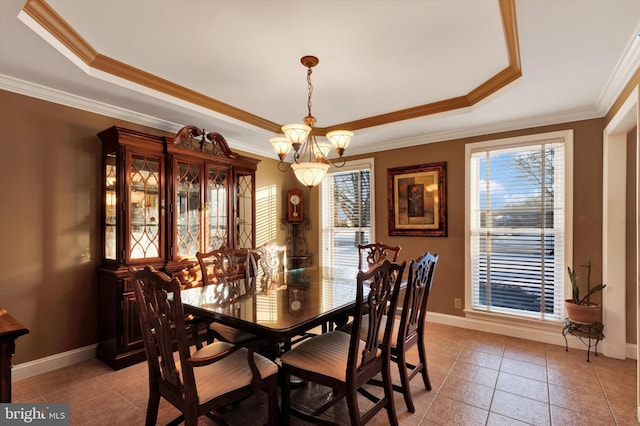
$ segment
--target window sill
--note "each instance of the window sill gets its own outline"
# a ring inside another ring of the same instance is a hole
[[[488,313],[469,309],[465,309],[464,312],[466,318],[489,322],[493,324],[501,324],[513,327],[538,330],[557,333],[561,332],[565,324],[563,320],[542,320],[516,317],[497,313]]]

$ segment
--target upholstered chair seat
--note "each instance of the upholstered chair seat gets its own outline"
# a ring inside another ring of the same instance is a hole
[[[286,363],[292,366],[334,378],[341,381],[346,381],[347,361],[349,352],[350,336],[344,332],[338,331],[332,331],[306,340],[295,347],[296,351],[289,351],[284,353],[281,357],[282,362]],[[363,349],[365,342],[361,340],[359,344],[359,353]],[[358,358],[356,366],[359,367],[362,359]]]
[[[213,364],[193,369],[199,402],[201,403],[250,385],[253,377],[251,370],[247,366],[247,348],[242,348]],[[225,342],[214,342],[191,354],[190,361],[196,363],[200,360],[209,358],[213,355],[232,349],[235,345]],[[253,352],[253,357],[261,378],[264,379],[279,372],[277,365],[270,360],[259,354]],[[176,361],[176,367],[182,381],[182,370],[180,361]]]

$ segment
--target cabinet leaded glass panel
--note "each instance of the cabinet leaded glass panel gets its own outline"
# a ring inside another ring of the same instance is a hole
[[[207,214],[207,230],[205,251],[210,251],[219,248],[227,243],[228,239],[228,185],[228,170],[219,168],[209,167],[208,172],[206,199],[207,206],[206,210]]]
[[[129,258],[133,260],[158,257],[160,256],[160,186],[160,158],[141,155],[132,155],[129,166],[131,184],[129,190],[129,199],[130,203],[129,216],[130,223],[129,234]]]
[[[176,190],[176,201],[177,205],[176,218],[176,235],[177,255],[181,257],[194,256],[200,249],[200,231],[201,225],[200,212],[201,206],[200,185],[201,179],[200,170],[200,163],[177,162]]]
[[[235,246],[241,248],[252,248],[253,246],[253,196],[253,175],[248,175],[238,174],[236,178],[237,192],[237,197],[235,209],[236,231],[236,239]]]

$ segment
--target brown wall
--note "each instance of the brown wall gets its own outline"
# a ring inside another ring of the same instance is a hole
[[[464,307],[464,260],[465,144],[475,142],[570,129],[574,130],[574,261],[579,265],[590,259],[593,263],[592,282],[600,280],[602,273],[602,147],[603,119],[596,119],[541,127],[421,145],[409,148],[397,149],[349,158],[349,159],[373,157],[375,164],[375,196],[376,238],[394,245],[399,244],[402,248],[399,259],[409,261],[428,251],[440,254],[434,287],[430,296],[429,310],[441,313],[462,316],[464,311],[454,308],[454,298],[462,298]],[[387,212],[387,168],[405,166],[442,161],[447,161],[447,207],[448,237],[392,237],[388,235]]]
[[[95,271],[100,253],[96,237],[100,235],[98,176],[101,146],[95,133],[115,125],[157,134],[162,132],[119,120],[0,90],[0,195],[0,221],[2,240],[0,252],[0,305],[31,329],[31,333],[18,339],[14,361],[18,364],[96,343],[97,284]],[[464,143],[572,128],[575,142],[574,262],[593,261],[593,282],[601,278],[602,181],[602,143],[603,119],[597,119],[438,143],[375,153],[376,217],[377,239],[403,246],[400,258],[409,260],[428,250],[440,254],[436,283],[429,304],[430,311],[462,316],[462,311],[453,308],[453,297],[464,298]],[[447,160],[448,237],[443,238],[389,237],[387,231],[386,204],[386,168]],[[283,241],[284,232],[279,225],[279,218],[284,216],[286,190],[298,186],[292,172],[277,172],[277,161],[259,156],[257,179],[258,203],[264,202],[267,214],[258,216],[257,227],[277,227],[264,234],[276,241]],[[310,246],[316,260],[318,247],[318,189],[305,190],[305,209],[311,220]],[[630,322],[629,342],[635,335],[635,315]]]

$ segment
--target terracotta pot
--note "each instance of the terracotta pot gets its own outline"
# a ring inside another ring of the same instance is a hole
[[[567,316],[571,321],[579,323],[590,324],[596,322],[600,320],[601,306],[597,304],[581,305],[577,305],[573,303],[572,299],[566,299],[565,302],[565,308]]]

